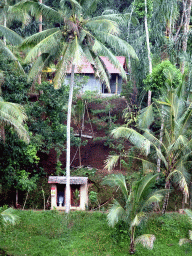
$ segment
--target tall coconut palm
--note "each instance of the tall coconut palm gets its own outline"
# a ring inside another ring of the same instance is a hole
[[[152,190],[152,186],[155,184],[158,174],[154,175],[153,174],[149,174],[145,176],[138,181],[132,183],[132,186],[128,189],[125,178],[122,174],[112,175],[104,179],[104,183],[111,186],[115,186],[119,188],[122,194],[121,201],[114,200],[114,203],[109,210],[107,217],[109,225],[113,227],[118,221],[122,220],[129,226],[130,230],[130,254],[133,254],[135,251],[135,243],[142,243],[146,248],[153,249],[153,241],[155,240],[155,236],[151,234],[147,234],[139,236],[135,240],[135,234],[136,228],[140,225],[144,218],[146,218],[148,214],[153,208],[154,203],[160,202],[163,198],[164,190]]]
[[[190,157],[192,154],[192,139],[191,132],[192,110],[192,104],[185,100],[181,88],[174,89],[169,86],[160,100],[148,107],[142,110],[138,118],[138,125],[137,130],[123,126],[112,131],[113,136],[117,139],[121,137],[129,140],[134,145],[141,150],[141,152],[145,157],[141,159],[145,168],[151,170],[151,169],[155,170],[156,166],[155,162],[158,157],[161,161],[160,169],[165,175],[166,182],[165,187],[169,191],[172,184],[175,188],[179,188],[183,194],[186,203],[189,195],[187,183],[188,177],[188,171],[190,168]],[[163,120],[164,124],[162,138],[162,142],[149,128],[154,121],[154,107],[155,107],[161,121]],[[112,156],[108,159],[106,167],[110,169],[117,163],[119,156]],[[164,201],[162,213],[163,212],[164,214],[168,204],[169,192],[167,192]],[[129,157],[128,153],[123,156],[125,157]]]
[[[112,64],[121,71],[122,78],[126,79],[126,74],[125,72],[113,53],[122,54],[126,56],[130,55],[136,59],[136,55],[132,47],[127,43],[118,37],[119,33],[118,21],[123,18],[117,14],[107,15],[91,18],[87,16],[83,17],[83,12],[89,13],[89,10],[92,10],[98,1],[78,0],[63,0],[60,2],[61,10],[57,11],[43,4],[36,1],[28,1],[24,0],[17,4],[14,8],[21,8],[25,11],[30,11],[37,15],[45,15],[58,24],[56,28],[52,28],[36,34],[26,39],[21,46],[23,48],[32,47],[26,57],[26,61],[29,62],[36,60],[28,77],[33,77],[35,75],[52,61],[57,60],[57,69],[55,77],[53,81],[55,88],[59,88],[64,81],[64,77],[67,71],[71,73],[71,79],[69,96],[67,122],[67,145],[66,168],[67,183],[66,186],[66,212],[69,212],[70,208],[70,191],[69,187],[70,175],[70,134],[71,112],[71,108],[73,92],[75,66],[82,63],[82,57],[92,64],[102,82],[105,82],[110,92],[109,80],[109,76],[100,57],[102,55],[106,56]],[[40,51],[41,55],[39,57],[38,55]]]

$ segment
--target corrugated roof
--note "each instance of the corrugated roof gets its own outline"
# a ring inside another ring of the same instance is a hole
[[[66,184],[66,176],[49,176],[48,183],[55,183],[62,184]],[[88,177],[70,177],[70,184],[80,185],[82,184],[86,184],[88,180]]]
[[[88,74],[93,74],[94,72],[94,70],[91,64],[84,58],[81,64],[75,67],[75,73]],[[119,74],[121,73],[118,69],[114,67],[114,65],[110,63],[107,57],[103,56],[99,57],[102,59],[107,69],[110,74]],[[126,60],[124,56],[116,56],[117,60],[119,61],[123,68],[125,66]],[[72,72],[67,72],[70,73]]]

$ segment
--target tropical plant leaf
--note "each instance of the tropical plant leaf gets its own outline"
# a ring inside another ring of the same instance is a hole
[[[119,138],[123,138],[127,139],[134,145],[142,151],[147,155],[150,153],[150,146],[151,144],[149,140],[147,139],[142,135],[133,129],[125,127],[119,127],[115,129],[114,129],[111,134],[112,134],[114,138],[118,139]]]
[[[153,122],[154,120],[153,108],[153,104],[151,104],[151,105],[141,110],[139,115],[138,118],[138,125],[140,129],[148,129]]]
[[[135,244],[141,243],[143,246],[149,249],[153,249],[153,244],[156,239],[156,237],[152,234],[145,234],[143,235],[142,235],[136,238],[135,240]]]
[[[5,225],[9,224],[7,223],[14,225],[17,223],[18,223],[19,219],[19,218],[14,212],[13,208],[9,208],[7,209],[0,213],[0,214],[2,218],[4,226]]]
[[[0,32],[1,32],[3,36],[5,36],[7,40],[9,40],[10,43],[14,45],[18,45],[22,43],[23,42],[23,38],[20,36],[15,32],[8,28],[1,25],[0,26]]]
[[[105,162],[105,169],[108,169],[110,171],[116,166],[118,161],[120,157],[119,155],[110,155]]]
[[[114,203],[109,210],[109,212],[107,216],[107,218],[109,226],[110,226],[114,227],[116,223],[118,223],[119,220],[125,218],[125,211],[123,207],[115,200]]]
[[[128,192],[126,184],[125,177],[124,178],[123,174],[119,174],[115,175],[113,174],[108,176],[103,179],[103,184],[108,185],[113,187],[115,186],[119,187],[121,191],[123,194],[125,201],[127,201],[128,197]]]
[[[16,131],[17,133],[24,141],[29,142],[29,136],[24,126],[24,122],[27,118],[26,114],[25,116],[24,108],[20,105],[15,103],[5,102],[0,96],[0,123],[12,126]]]
[[[50,28],[52,29],[48,29],[41,32],[39,32],[28,37],[23,41],[20,47],[20,49],[30,48],[33,47],[39,43],[47,37],[53,34],[58,31],[60,30],[57,28]]]
[[[140,212],[137,214],[136,215],[131,223],[130,228],[135,226],[139,226],[142,221],[146,216],[146,213],[142,212]]]
[[[173,171],[168,175],[167,180],[169,180],[173,175],[176,180],[177,177],[177,182],[179,186],[183,191],[183,193],[185,197],[185,203],[187,203],[187,200],[189,196],[188,186],[185,178],[182,172],[178,170],[175,170]]]

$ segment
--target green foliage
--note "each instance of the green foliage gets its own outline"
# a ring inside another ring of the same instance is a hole
[[[17,188],[19,188],[21,190],[30,192],[36,188],[36,186],[37,176],[35,176],[31,178],[29,178],[29,174],[31,173],[24,171],[26,170],[22,170],[17,172],[18,178],[18,183]]]
[[[92,209],[96,207],[97,207],[98,203],[98,193],[95,191],[90,191],[89,194],[89,207]]]
[[[59,152],[65,148],[66,136],[66,127],[64,123],[66,119],[65,105],[67,104],[68,96],[68,86],[62,86],[59,90],[55,90],[51,84],[44,82],[37,88],[40,93],[39,100],[35,102],[29,102],[26,106],[26,111],[28,116],[29,130],[33,133],[34,137],[34,142],[42,152],[49,152],[50,148],[55,148]],[[78,139],[72,136],[72,144],[78,144]]]
[[[154,97],[158,97],[160,93],[163,93],[163,89],[164,91],[166,87],[166,83],[168,82],[169,77],[167,73],[171,73],[173,77],[172,82],[172,87],[175,88],[181,86],[182,82],[182,75],[179,69],[178,69],[169,61],[167,60],[162,62],[155,67],[154,67],[151,75],[150,73],[144,81],[146,91],[150,90],[153,92],[154,96]]]
[[[28,91],[32,84],[27,82],[27,78],[26,76],[16,75],[10,72],[4,72],[5,76],[4,81],[2,87],[2,94],[3,98],[7,101],[21,104],[25,104],[28,100],[28,94],[27,96]]]
[[[130,248],[130,253],[134,253],[135,249],[134,247],[136,243],[141,242],[145,246],[152,250],[153,246],[153,241],[155,240],[155,236],[150,234],[146,234],[138,237],[135,240],[135,233],[136,227],[140,226],[144,219],[146,219],[149,215],[149,213],[153,208],[155,204],[160,202],[163,198],[163,194],[166,191],[160,190],[154,190],[153,187],[159,174],[153,175],[149,174],[134,182],[130,183],[130,188],[127,186],[125,178],[121,173],[117,175],[111,175],[104,178],[104,184],[120,189],[122,196],[119,200],[114,200],[114,202],[110,209],[107,217],[109,225],[113,227],[120,221],[125,222],[130,229],[130,241],[131,239]]]
[[[73,176],[88,177],[90,179],[95,176],[97,169],[93,168],[83,167],[75,169],[73,169],[71,171]]]
[[[136,14],[138,18],[144,18],[145,14],[145,1],[143,0],[136,0],[134,4],[134,9],[135,7],[134,11]],[[153,10],[153,0],[147,0],[147,12],[148,18],[151,18]]]

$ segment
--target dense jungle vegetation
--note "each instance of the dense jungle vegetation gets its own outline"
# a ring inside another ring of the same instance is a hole
[[[118,255],[135,252],[135,245],[142,253],[137,255],[148,255],[139,243],[152,250],[154,241],[162,235],[162,230],[156,230],[155,225],[165,228],[165,242],[158,242],[152,255],[158,255],[157,251],[164,248],[163,255],[177,255],[184,248],[186,254],[191,252],[190,244],[182,245],[186,242],[191,242],[191,230],[185,228],[186,223],[191,221],[191,211],[184,208],[191,208],[192,189],[191,180],[192,128],[191,77],[192,59],[191,14],[192,0],[74,0],[1,0],[0,5],[0,162],[0,218],[2,238],[0,248],[5,255],[7,250],[15,255],[51,255],[44,252],[32,253],[27,247],[21,252],[8,248],[8,242],[14,235],[19,238],[10,246],[14,247],[17,242],[23,244],[15,211],[8,207],[31,209],[50,209],[50,187],[47,180],[50,175],[67,175],[66,212],[70,210],[69,176],[87,176],[89,180],[89,202],[86,210],[107,211],[107,218],[105,213],[90,214],[94,224],[98,216],[98,229],[103,226],[103,236],[109,239],[109,244],[100,243],[101,233],[95,234],[98,243],[95,250],[88,243],[89,250],[85,252],[83,247],[69,254],[72,245],[65,246],[68,240],[82,228],[81,223],[73,228],[76,212],[67,217],[54,211],[39,213],[39,216],[60,221],[70,230],[66,235],[59,229],[51,234],[51,230],[45,230],[42,240],[51,239],[54,248],[63,243],[65,255]],[[88,81],[88,77],[75,74],[75,69],[83,59],[87,59],[92,65],[96,76],[110,93],[110,75],[101,56],[107,57],[110,63],[120,70],[123,81],[121,95],[113,95],[109,97],[103,97],[96,92],[88,91],[81,95],[81,88]],[[21,226],[30,226],[31,237],[40,235],[37,220],[34,212],[24,213],[18,210]],[[125,71],[115,56],[125,56],[127,69]],[[165,215],[166,211],[178,211],[187,213],[188,217],[177,215]],[[170,216],[174,216],[173,230],[168,229]],[[81,219],[86,219],[89,213],[79,213]],[[70,82],[66,83],[65,76],[70,72]],[[156,219],[154,211],[164,214]],[[27,222],[28,217],[32,219],[33,224]],[[178,229],[178,233],[174,233],[175,225]],[[29,242],[29,247],[33,247],[33,242]],[[89,232],[80,236],[89,236]],[[8,222],[17,226],[9,226]],[[88,254],[92,251],[96,254]]]

